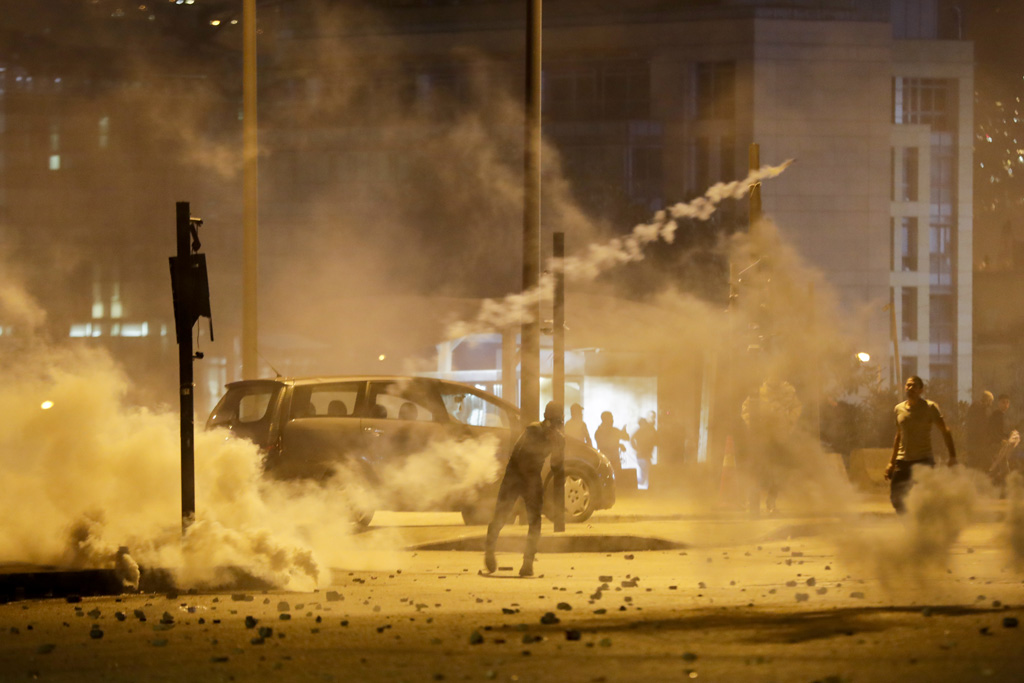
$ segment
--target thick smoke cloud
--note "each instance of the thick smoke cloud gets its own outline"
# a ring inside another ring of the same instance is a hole
[[[369,546],[353,534],[351,511],[354,505],[375,509],[404,499],[437,502],[495,479],[494,441],[435,444],[429,451],[411,456],[385,485],[371,490],[353,490],[343,475],[327,482],[273,482],[262,477],[261,455],[253,445],[221,431],[199,432],[195,441],[197,518],[182,539],[180,524],[179,423],[177,413],[153,411],[128,404],[129,379],[123,370],[103,351],[56,347],[39,340],[19,357],[7,357],[0,409],[5,416],[5,428],[0,436],[0,465],[5,473],[0,511],[6,521],[0,537],[0,560],[79,567],[115,567],[128,585],[139,585],[139,567],[172,569],[180,586],[224,585],[240,571],[269,585],[308,590],[329,580],[329,567],[344,562],[350,567]],[[0,291],[0,309],[22,307],[36,314],[39,307],[13,284]],[[401,542],[391,538],[385,549]]]
[[[178,491],[178,421],[174,412],[140,408],[125,399],[144,368],[124,369],[100,351],[57,347],[29,334],[29,353],[4,359],[7,380],[0,396],[6,427],[0,435],[0,465],[4,470],[0,558],[49,564],[117,567],[128,585],[139,581],[138,567],[173,567],[182,586],[218,585],[231,580],[230,566],[278,587],[303,589],[325,584],[330,567],[353,565],[370,550],[392,551],[402,544],[398,535],[373,544],[351,533],[351,509],[385,508],[400,500],[436,501],[496,476],[491,444],[438,445],[396,470],[383,488],[352,487],[345,476],[322,483],[266,481],[261,475],[260,453],[251,445],[214,431],[196,436],[198,517],[182,540]],[[378,77],[385,65],[362,63],[351,37],[305,43],[308,73],[324,73],[315,97],[277,121],[267,115],[265,127],[306,129],[323,122],[349,122],[358,133],[360,116],[385,125],[372,143],[393,153],[397,166],[381,169],[347,156],[321,174],[315,187],[287,185],[285,156],[299,158],[317,139],[290,138],[287,145],[262,144],[266,166],[286,171],[264,179],[263,325],[274,331],[277,320],[299,321],[288,334],[346,350],[377,339],[414,334],[405,320],[366,328],[366,315],[342,318],[328,303],[344,296],[424,291],[462,296],[474,284],[492,297],[478,313],[448,328],[451,336],[521,324],[525,309],[550,300],[550,274],[535,291],[500,297],[517,287],[520,224],[522,113],[503,80],[484,67],[476,71],[459,101],[440,95],[428,107],[449,110],[441,124],[423,126],[419,114],[398,108],[396,85]],[[715,366],[715,397],[738,408],[767,376],[801,385],[807,411],[814,396],[808,386],[842,384],[854,346],[849,329],[857,326],[839,306],[823,279],[785,240],[785,228],[764,220],[752,233],[722,239],[715,248],[734,268],[737,300],[728,311],[668,284],[647,302],[658,314],[656,326],[617,329],[615,338],[664,354],[666,370]],[[695,201],[676,204],[623,237],[607,240],[610,227],[574,200],[553,147],[544,148],[544,224],[564,231],[578,247],[560,265],[571,283],[609,289],[593,279],[626,264],[641,265],[647,247],[674,241],[679,220],[706,221],[723,201],[739,200],[752,184],[782,174],[787,164],[765,167],[744,179],[716,185]],[[836,539],[870,573],[895,586],[904,576],[925,576],[943,566],[979,495],[970,480],[956,472],[937,470],[923,478],[911,497],[908,521]],[[804,426],[790,437],[777,462],[785,506],[850,519],[860,498],[839,470],[825,465],[817,436]],[[240,157],[229,143],[198,133],[217,102],[215,93],[188,99],[191,108],[173,113],[152,107],[148,120],[184,162],[230,184],[237,181]],[[45,311],[17,283],[0,284],[0,309],[32,331],[45,322]],[[1022,484],[1013,478],[1006,541],[1016,559],[1024,558]],[[233,243],[219,239],[208,216],[211,263],[229,261]],[[345,16],[327,12],[320,25],[324,36],[344,36]],[[117,150],[126,176],[148,160],[127,148]],[[166,193],[192,188],[190,183],[175,178]],[[337,371],[366,372],[354,353],[352,366]],[[214,302],[215,311],[234,309],[226,298]],[[296,214],[275,219],[279,204]],[[165,283],[166,260],[153,267]],[[367,113],[368,99],[380,104]]]

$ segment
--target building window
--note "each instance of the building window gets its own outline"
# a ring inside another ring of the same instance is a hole
[[[893,29],[893,37],[899,39],[935,39],[939,37],[938,30],[939,20],[938,4],[936,0],[892,0],[891,7],[891,18]]]
[[[543,77],[543,108],[545,117],[554,121],[633,120],[650,118],[650,70],[647,62],[635,61],[617,62],[578,64],[553,64],[545,69]]]
[[[918,336],[918,289],[915,287],[903,287],[902,292],[902,339],[910,341],[916,340]]]
[[[99,119],[99,135],[98,144],[101,149],[108,147],[109,143],[110,120],[108,116],[105,116]]]
[[[918,371],[918,358],[914,356],[903,356],[901,359],[901,367],[902,377],[904,382],[911,376],[917,375]]]
[[[902,271],[914,272],[918,270],[918,217],[901,217],[898,237],[899,257],[899,264]]]
[[[951,361],[953,354],[953,343],[955,328],[955,309],[953,296],[950,292],[940,293],[931,292],[929,299],[929,333],[930,351],[932,355],[932,362],[940,362],[944,359]]]
[[[952,268],[953,264],[952,249],[952,226],[946,224],[932,225],[929,230],[930,282],[934,285],[952,285]]]
[[[916,202],[919,198],[918,184],[919,178],[919,149],[912,147],[900,148],[900,190],[898,195],[899,201],[910,202]]]
[[[735,118],[736,102],[736,68],[734,62],[706,62],[696,64],[696,93],[697,117],[702,120],[726,119],[730,120]]]
[[[950,79],[914,78],[895,77],[893,81],[893,108],[894,124],[928,124],[934,130],[950,131],[955,127],[956,98],[955,81]]]

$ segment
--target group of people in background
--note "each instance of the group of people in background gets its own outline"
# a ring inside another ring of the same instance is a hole
[[[638,485],[643,489],[649,485],[650,469],[654,456],[654,451],[658,444],[658,435],[655,412],[650,410],[645,417],[639,418],[637,428],[632,435],[626,429],[615,426],[613,412],[604,410],[601,415],[601,422],[591,439],[590,431],[583,419],[583,410],[581,404],[575,403],[570,408],[570,418],[565,425],[565,433],[567,437],[574,438],[598,450],[610,460],[617,480],[621,481],[623,468],[621,456],[626,450],[625,442],[631,444],[636,453]]]
[[[972,404],[968,410],[966,424],[967,465],[989,475],[995,484],[1001,486],[1004,482],[1007,475],[1020,460],[1017,448],[1020,440],[1019,433],[1008,423],[1008,413],[1010,405],[1010,397],[1006,394],[1000,394],[997,399],[991,391],[983,391],[979,399]]]

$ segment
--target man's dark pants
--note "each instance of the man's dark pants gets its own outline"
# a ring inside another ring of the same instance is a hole
[[[533,559],[536,553],[541,531],[541,516],[543,496],[543,487],[540,475],[524,475],[515,468],[508,467],[500,486],[494,516],[487,530],[486,548],[493,550],[500,532],[506,522],[510,518],[519,496],[524,499],[528,524],[527,543],[524,558]]]
[[[906,512],[905,499],[913,485],[913,469],[920,467],[934,467],[935,461],[931,458],[910,462],[899,460],[895,461],[895,466],[890,481],[890,500],[896,512],[901,514]]]

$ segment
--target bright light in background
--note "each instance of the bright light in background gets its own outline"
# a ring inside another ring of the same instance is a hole
[[[856,356],[860,362],[865,363],[870,362],[871,358],[870,354],[866,352],[860,352],[856,354]]]
[[[378,356],[378,360],[380,361],[384,361],[386,357],[386,355],[385,354],[381,354]]]
[[[41,409],[46,410],[47,410],[53,407],[53,402],[49,400],[45,400],[41,405]]]

